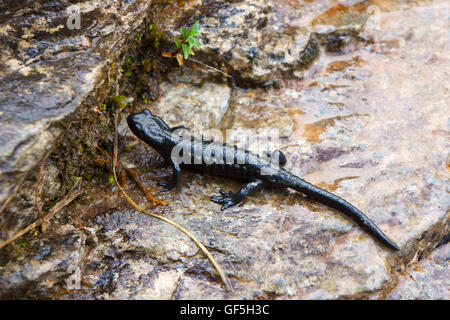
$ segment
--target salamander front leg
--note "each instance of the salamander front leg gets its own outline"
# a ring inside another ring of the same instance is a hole
[[[167,192],[172,190],[178,186],[180,181],[181,173],[181,171],[179,165],[172,162],[173,174],[171,178],[169,178],[167,183],[158,183],[158,185],[163,187],[165,188],[160,191],[162,192]]]
[[[212,196],[210,200],[216,203],[222,204],[221,210],[223,211],[228,208],[236,205],[243,201],[244,198],[250,194],[255,192],[261,190],[264,184],[263,180],[256,179],[242,187],[237,193],[230,192],[226,192],[222,190],[219,190],[221,196]]]

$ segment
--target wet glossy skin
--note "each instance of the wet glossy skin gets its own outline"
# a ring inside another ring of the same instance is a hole
[[[171,163],[174,173],[167,183],[160,183],[164,187],[163,191],[169,191],[175,188],[179,184],[182,167],[192,170],[219,176],[223,176],[247,181],[247,184],[236,193],[220,190],[220,195],[211,196],[211,201],[221,204],[223,210],[241,203],[248,195],[262,189],[265,186],[270,186],[290,188],[306,195],[321,203],[338,210],[348,216],[371,233],[384,244],[395,250],[401,249],[385,235],[371,220],[355,207],[343,199],[331,193],[317,187],[281,168],[286,162],[285,156],[279,151],[272,153],[279,158],[279,166],[264,158],[232,145],[190,139],[181,140],[172,134],[176,129],[185,128],[181,126],[170,128],[160,117],[152,114],[148,109],[141,112],[129,115],[127,121],[132,132],[139,138],[159,152],[165,159]],[[180,163],[171,156],[174,148],[188,151],[183,158],[189,160]]]

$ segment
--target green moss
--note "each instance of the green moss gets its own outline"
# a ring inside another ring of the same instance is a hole
[[[115,96],[111,97],[111,104],[116,108],[120,109],[124,109],[127,105],[126,99],[128,98],[128,97],[121,95],[117,96]]]

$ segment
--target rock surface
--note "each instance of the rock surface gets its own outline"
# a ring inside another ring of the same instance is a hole
[[[186,6],[181,14],[175,15],[166,15],[168,19],[164,30],[173,36],[178,36],[178,28],[191,26],[195,21],[199,21],[202,27],[202,37],[200,41],[200,55],[213,65],[216,61],[220,65],[225,63],[243,80],[239,84],[260,83],[271,83],[276,78],[285,73],[292,73],[309,65],[318,56],[318,43],[311,35],[311,29],[307,27],[306,19],[299,19],[303,14],[305,6],[299,4],[287,4],[282,1],[268,1],[264,0],[227,2],[223,1],[201,1],[197,0]]]
[[[285,25],[293,29],[281,43],[293,44],[296,58],[312,35],[317,40],[320,53],[308,68],[299,70],[288,54],[281,62],[266,55],[264,61],[248,60],[248,55],[242,54],[241,78],[253,80],[252,88],[234,87],[202,68],[184,69],[169,75],[175,83],[161,83],[160,98],[149,106],[139,105],[136,109],[149,108],[172,125],[184,124],[194,131],[201,123],[205,128],[254,130],[272,128],[280,132],[279,147],[288,157],[287,169],[355,204],[403,248],[398,254],[387,250],[341,214],[289,190],[264,190],[249,198],[241,205],[223,212],[208,198],[219,189],[238,190],[239,182],[184,172],[181,186],[170,194],[157,194],[168,206],[154,206],[147,201],[133,182],[128,181],[127,191],[139,204],[176,221],[197,235],[212,253],[231,279],[235,294],[226,292],[216,272],[191,241],[174,228],[133,210],[103,174],[88,180],[83,198],[62,210],[44,232],[29,235],[3,252],[0,273],[0,297],[99,299],[268,299],[404,298],[411,299],[443,298],[448,287],[446,262],[448,245],[439,247],[429,260],[422,260],[423,277],[409,270],[419,283],[413,284],[403,277],[403,267],[418,256],[426,257],[448,232],[450,200],[447,189],[450,171],[447,113],[449,64],[448,57],[448,2],[438,1],[414,4],[375,2],[357,4],[330,4],[326,1],[300,2],[275,1],[267,11],[268,2],[254,1],[215,5],[215,1],[204,1],[204,8],[213,11],[202,16],[188,4],[177,13],[178,23],[167,23],[173,30],[189,22],[184,17],[200,18],[205,27],[207,49],[230,55],[229,65],[238,64],[239,52],[247,52],[255,44],[260,57],[268,53],[258,44],[264,30],[275,39],[284,32],[276,26]],[[152,192],[160,189],[155,185],[171,172],[153,150],[142,144],[132,146],[134,139],[122,121],[121,160],[141,174],[144,183]],[[234,41],[242,36],[232,24],[242,14],[268,19],[266,26],[249,28],[249,44],[225,46],[227,37],[212,38],[217,19],[231,35],[228,39]],[[270,78],[276,79],[271,87],[254,85]],[[367,10],[379,13],[380,23],[374,23]],[[43,172],[52,172],[52,159]],[[354,35],[340,37],[335,30]],[[7,210],[20,212],[17,204]],[[19,193],[12,202],[16,203],[22,199]],[[283,13],[287,20],[275,20]],[[292,74],[284,75],[286,65]],[[255,61],[264,67],[254,68]],[[300,10],[302,21],[296,20]]]
[[[450,295],[449,291],[450,285],[449,263],[450,259],[450,244],[446,244],[435,249],[432,255],[427,259],[414,264],[407,270],[407,275],[402,276],[394,289],[387,297],[387,299],[396,300],[402,299],[441,300],[450,300]]]
[[[76,5],[66,0],[56,1],[32,1],[28,0],[17,3],[10,1],[0,3],[0,189],[0,208],[11,192],[13,187],[19,182],[22,175],[35,166],[52,146],[55,140],[64,129],[58,123],[65,120],[84,104],[89,102],[88,97],[97,95],[97,90],[120,54],[126,49],[124,43],[147,16],[151,1],[133,0],[124,2],[91,0],[77,1]]]

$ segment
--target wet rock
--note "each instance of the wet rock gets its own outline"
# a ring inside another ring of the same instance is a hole
[[[203,129],[216,128],[221,121],[231,102],[231,89],[227,83],[215,83],[207,80],[209,73],[195,72],[183,72],[177,73],[174,78],[175,84],[167,82],[160,86],[161,96],[151,107],[154,113],[160,115],[167,121],[178,125],[182,124],[189,128],[204,126]],[[187,77],[190,81],[182,81]]]
[[[240,135],[239,130],[243,129],[253,132],[258,128],[257,136],[261,138],[266,136],[268,141],[271,136],[276,137],[285,138],[291,135],[294,130],[294,124],[288,110],[283,102],[283,90],[274,90],[268,93],[259,88],[252,90],[236,90],[233,96],[233,102],[226,116],[225,121],[232,121],[231,130],[236,130],[236,135]]]
[[[215,270],[189,239],[170,226],[133,210],[108,180],[108,175],[95,177],[89,183],[83,198],[64,210],[48,232],[30,238],[21,253],[8,252],[0,274],[3,297],[50,297],[80,299],[140,299],[144,298],[181,299],[211,298],[284,299],[381,298],[400,280],[398,290],[391,291],[389,298],[417,297],[417,288],[424,288],[425,294],[418,297],[441,297],[445,284],[440,250],[434,255],[423,278],[410,270],[418,281],[417,286],[402,278],[402,266],[431,251],[448,232],[450,200],[446,191],[449,176],[447,118],[448,89],[445,85],[448,72],[447,37],[448,5],[444,0],[396,7],[382,8],[380,12],[383,23],[376,28],[364,28],[360,35],[366,39],[342,50],[325,50],[299,78],[278,79],[280,85],[262,89],[231,88],[228,84],[214,80],[210,73],[197,70],[170,74],[175,83],[162,83],[160,98],[151,105],[137,105],[135,109],[149,108],[172,125],[184,124],[192,129],[199,121],[222,132],[229,128],[242,128],[256,131],[262,127],[272,127],[285,130],[278,146],[288,157],[287,169],[311,182],[339,195],[361,209],[403,249],[398,253],[391,252],[340,213],[292,191],[266,189],[250,197],[241,205],[221,212],[219,206],[208,199],[220,189],[235,191],[241,186],[240,182],[183,171],[181,185],[171,193],[159,194],[157,183],[172,172],[152,149],[142,143],[132,145],[133,136],[121,139],[121,161],[137,169],[145,186],[168,206],[155,206],[149,203],[132,181],[128,181],[127,193],[140,205],[174,220],[194,233],[208,248],[231,279],[236,293],[226,292]],[[335,21],[326,2],[316,1],[310,4],[323,25],[348,26]],[[75,273],[73,269],[79,270],[79,287],[72,287],[66,284]],[[368,16],[353,18],[357,11],[349,10],[349,17],[360,24]],[[46,272],[45,262],[56,267],[57,273]],[[434,286],[427,284],[430,277],[437,279]],[[28,266],[27,276],[23,276],[22,265]],[[313,20],[310,10],[305,15]],[[80,255],[69,258],[74,251]]]
[[[302,80],[285,81],[280,88],[248,90],[236,89],[232,92],[230,105],[219,127],[257,129],[264,125],[285,122],[291,126],[280,143],[288,158],[288,169],[310,181],[338,194],[360,208],[404,249],[399,255],[394,255],[339,213],[290,192],[264,190],[241,205],[219,215],[217,206],[208,202],[208,197],[218,189],[237,190],[238,183],[184,173],[184,179],[178,193],[165,196],[170,212],[186,215],[183,219],[184,224],[215,240],[207,246],[220,251],[218,258],[233,278],[237,298],[275,297],[329,299],[343,297],[369,297],[393,282],[402,263],[426,248],[432,248],[446,233],[448,198],[444,190],[448,178],[445,151],[448,146],[443,130],[446,126],[445,108],[442,104],[447,95],[441,79],[446,69],[442,52],[446,31],[441,18],[443,2],[401,10],[393,10],[383,14],[383,36],[378,44],[383,49],[382,54],[369,42],[337,55],[333,51],[323,55],[306,71]],[[205,285],[206,278],[193,280],[191,275],[182,275],[173,298],[184,299],[192,296],[212,297],[215,285]],[[418,37],[410,39],[399,52],[392,38],[406,36],[391,24],[401,16],[407,16],[407,30],[415,30]],[[425,54],[433,56],[433,70],[443,69],[436,74],[422,64],[408,65],[408,61],[422,60]],[[184,114],[184,123],[195,124],[198,114]],[[369,39],[380,30],[364,30],[363,34]],[[434,27],[424,22],[431,16],[436,23]],[[171,117],[171,108],[165,113]]]
[[[436,248],[432,255],[427,259],[413,264],[407,271],[407,275],[401,276],[397,285],[391,293],[387,297],[387,299],[397,300],[402,299],[406,299],[410,300],[414,299],[427,300],[447,300],[450,298],[449,293],[449,289],[450,285],[449,280],[450,277],[449,272],[450,248],[450,244],[446,244],[446,245]]]
[[[80,262],[80,257],[79,253],[84,245],[80,233],[71,226],[68,225],[61,228],[47,230],[52,236],[39,237],[33,242],[22,241],[22,247],[14,252],[14,259],[6,264],[7,267],[0,271],[0,295],[2,298],[25,297],[23,296],[33,297],[35,291],[34,284],[39,283],[39,291],[43,298],[43,293],[59,283],[70,288],[74,288],[72,284],[73,273]]]
[[[0,217],[0,224],[2,240],[5,240],[10,237],[16,232],[30,224],[40,216],[35,207],[35,185],[36,181],[27,181],[21,185],[20,192],[11,201],[11,203],[8,208],[4,211]]]
[[[221,1],[193,1],[186,6],[183,13],[169,18],[166,25],[166,31],[174,37],[179,36],[178,32],[179,27],[191,27],[198,19],[202,36],[200,40],[200,55],[213,65],[226,63],[234,73],[244,80],[239,83],[245,86],[249,83],[272,83],[274,79],[284,73],[291,73],[295,70],[305,68],[318,56],[318,45],[303,19],[298,19],[302,14],[304,5],[297,3],[290,5],[284,2],[272,2],[261,0],[227,2]]]
[[[67,1],[42,1],[23,1],[19,7],[10,1],[0,5],[0,71],[0,205],[4,202],[23,174],[33,168],[36,164],[52,146],[55,140],[65,129],[58,123],[65,120],[87,102],[88,97],[95,97],[98,88],[106,77],[112,64],[117,62],[118,55],[126,49],[123,43],[148,15],[149,1],[136,0],[123,2],[88,0],[73,5]]]
[[[168,8],[157,13],[167,22],[163,29],[174,38],[179,36],[179,27],[188,28],[199,20],[202,35],[198,52],[200,59],[219,68],[226,66],[239,85],[243,87],[274,84],[279,77],[302,77],[302,71],[309,67],[321,53],[320,44],[327,52],[341,53],[346,46],[359,40],[358,34],[377,6],[367,2],[349,2],[328,7],[324,2],[284,1],[272,1],[260,0],[228,2],[210,0],[206,1],[191,1],[178,11],[178,15],[168,15]],[[324,12],[317,16],[317,12]]]

